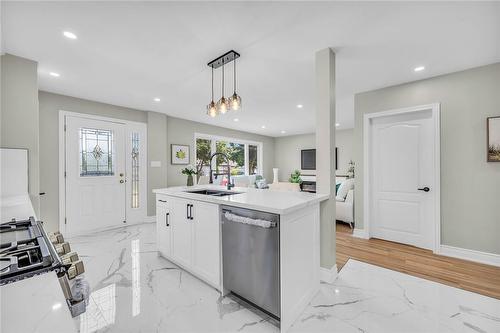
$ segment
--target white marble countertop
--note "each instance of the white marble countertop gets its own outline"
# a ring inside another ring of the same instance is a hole
[[[237,187],[231,189],[235,194],[220,197],[193,193],[188,192],[207,189],[212,190],[228,191],[225,186],[211,185],[199,185],[187,187],[186,186],[178,187],[172,187],[152,190],[154,193],[194,200],[257,210],[283,215],[320,202],[327,199],[329,195],[323,194],[300,192],[273,191],[266,189],[261,189]]]
[[[1,306],[0,315],[1,321],[0,332],[4,333],[31,332],[77,332],[77,328],[71,315],[55,272],[50,272],[5,285],[0,287],[1,301]]]
[[[13,332],[78,332],[55,272],[50,272],[18,281],[0,287],[0,297],[1,301],[0,312],[0,332],[4,333]],[[21,195],[1,197],[0,213],[1,221],[6,222],[12,219],[25,220],[31,216],[36,217],[31,201],[28,194]]]

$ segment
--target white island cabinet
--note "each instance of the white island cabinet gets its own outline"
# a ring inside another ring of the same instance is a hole
[[[320,254],[319,233],[319,203],[329,197],[325,195],[297,192],[282,192],[244,188],[233,188],[231,194],[223,196],[200,194],[205,191],[227,191],[224,187],[211,185],[187,187],[175,187],[155,190],[157,203],[157,232],[158,250],[161,255],[203,280],[224,294],[228,292],[224,287],[222,242],[221,207],[235,207],[279,215],[279,315],[281,332],[286,332],[304,309],[319,289],[319,258]],[[271,272],[259,272],[259,274],[268,274]]]
[[[220,271],[220,245],[219,216],[219,205],[157,194],[156,216],[157,230],[157,243],[159,254],[172,261],[216,288],[221,290]]]

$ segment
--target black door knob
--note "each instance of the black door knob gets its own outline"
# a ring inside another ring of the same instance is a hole
[[[426,192],[429,192],[430,190],[430,188],[429,187],[426,187],[422,188],[418,188],[418,190]]]

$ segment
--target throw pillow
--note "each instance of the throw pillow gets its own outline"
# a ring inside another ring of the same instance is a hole
[[[349,191],[350,190],[354,188],[354,178],[350,178],[341,183],[341,184],[336,195],[337,201],[344,201]]]
[[[336,184],[336,190],[335,194],[337,195],[339,187],[340,187],[341,183],[337,183],[339,184]]]

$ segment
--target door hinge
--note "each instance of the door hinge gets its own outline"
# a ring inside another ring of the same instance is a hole
[[[65,170],[64,172],[64,176],[66,179],[67,174]]]
[[[67,218],[65,216],[64,223],[65,224],[67,224]]]
[[[64,131],[66,131],[66,127],[67,128],[65,123],[64,126]]]

